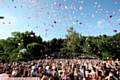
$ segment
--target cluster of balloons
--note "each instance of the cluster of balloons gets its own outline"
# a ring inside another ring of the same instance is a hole
[[[87,21],[86,18],[87,20],[86,16],[89,14],[86,15],[85,10],[85,5],[86,7],[85,0],[71,0],[72,2],[72,3],[68,5],[66,4],[67,0],[59,1],[55,0],[57,1],[55,1],[50,5],[46,4],[46,6],[42,7],[39,5],[37,4],[41,1],[39,0],[22,0],[23,1],[23,4],[21,4],[20,8],[26,7],[29,8],[28,10],[30,10],[31,7],[29,6],[31,6],[37,9],[39,11],[34,12],[37,14],[34,14],[38,16],[35,17],[39,18],[39,16],[47,16],[53,20],[53,21],[50,22],[52,23],[49,23],[52,28],[53,28],[57,25],[55,24],[61,24],[63,20],[63,19],[70,22],[74,24],[78,24],[80,26],[84,24],[88,25],[89,22],[84,23],[86,22],[84,21]],[[93,6],[95,10],[91,15],[90,13],[91,18],[95,18],[97,15],[98,14],[103,14],[101,13],[105,14],[104,13],[109,16],[109,19],[108,20],[111,25],[112,25],[112,20],[116,12],[113,12],[113,13],[109,15],[110,12],[104,9],[101,4],[100,4],[98,0],[93,0]],[[85,18],[81,20],[82,19],[76,18],[79,17],[75,14],[80,13],[79,15],[82,15],[84,17],[85,17]],[[34,15],[31,16],[27,16],[27,19],[30,20],[32,19]],[[20,2],[18,1],[22,1],[20,0],[11,0],[12,3],[13,1],[13,3],[17,1]],[[118,2],[118,0],[113,0],[113,1],[116,5]],[[113,33],[114,31],[115,33],[119,31],[117,29],[113,29]],[[3,24],[7,24],[5,23],[11,24],[11,22],[3,22]],[[49,28],[48,28],[46,30],[45,28],[46,35],[49,30]],[[0,16],[0,19],[4,19],[5,18],[4,16]],[[59,14],[60,10],[62,12],[64,12],[64,14],[60,13],[62,14]],[[19,8],[18,6],[14,6],[15,9]],[[39,28],[39,25],[36,25],[35,28]],[[45,10],[50,7],[50,9],[53,9],[51,10]],[[29,28],[30,26],[30,24],[26,24],[28,25]],[[45,24],[43,23],[44,25],[48,22],[45,22]],[[120,25],[120,22],[117,24]],[[69,13],[67,12],[72,11]],[[78,4],[80,5],[75,5]],[[72,14],[73,16],[70,15]],[[55,12],[52,12],[53,11]]]

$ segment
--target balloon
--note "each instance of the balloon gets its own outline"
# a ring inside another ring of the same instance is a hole
[[[54,27],[54,25],[51,25],[51,27]]]
[[[14,8],[17,8],[15,5]]]
[[[112,18],[112,15],[110,15],[109,18]]]
[[[58,22],[54,21],[54,25],[55,24]]]
[[[20,7],[23,8],[22,4]]]
[[[58,4],[60,8],[62,5],[61,3]]]
[[[29,27],[30,25],[31,24],[26,25]]]
[[[4,16],[0,16],[0,19],[4,19]]]
[[[10,0],[13,2],[14,2],[14,0]]]
[[[82,5],[81,7],[80,5],[79,10],[82,11],[83,9]]]
[[[48,31],[48,29],[45,29],[45,31]]]
[[[76,22],[79,22],[79,20],[76,20]]]
[[[120,25],[120,23],[117,24]]]
[[[48,29],[45,29],[45,36],[47,36],[47,33]]]
[[[8,22],[8,24],[11,24],[11,22]]]
[[[81,24],[82,24],[82,22],[78,23]]]
[[[117,32],[117,30],[113,30],[113,32]]]
[[[2,23],[5,24],[5,22]]]

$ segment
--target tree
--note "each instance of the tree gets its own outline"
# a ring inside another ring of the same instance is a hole
[[[31,59],[40,58],[42,56],[42,52],[40,51],[44,50],[41,48],[43,48],[41,44],[34,42],[33,43],[29,43],[27,46],[27,49],[30,54],[29,57]]]
[[[75,57],[79,55],[78,52],[79,54],[80,44],[80,35],[75,31],[74,31],[73,27],[71,27],[67,30],[68,34],[67,36],[66,34],[66,38],[63,44],[64,45],[62,49],[62,51],[66,56],[71,57],[73,57],[71,58]]]
[[[34,42],[42,43],[42,38],[40,36],[36,36],[34,32],[33,31],[29,32],[27,31],[23,33],[19,32],[12,32],[12,37],[17,44],[18,44],[20,49],[28,47],[27,46],[27,44]]]
[[[65,56],[63,57],[70,58],[77,57],[82,54],[84,54],[96,56],[100,58],[101,59],[105,59],[108,57],[114,57],[114,59],[119,58],[120,60],[120,33],[118,33],[112,36],[102,35],[94,37],[95,36],[82,36],[73,29],[73,27],[71,27],[67,30],[67,34],[65,39],[57,39],[55,38],[51,40],[47,41],[42,41],[42,40],[41,36],[37,36],[33,31],[27,32],[29,31],[23,32],[12,32],[12,36],[7,38],[8,39],[0,39],[0,60],[7,61],[17,61],[22,60],[37,59],[41,58],[43,55],[43,58],[46,54],[50,56],[51,56],[51,54],[55,53],[55,54],[60,52],[62,56],[63,55]],[[21,52],[22,50],[22,54]]]

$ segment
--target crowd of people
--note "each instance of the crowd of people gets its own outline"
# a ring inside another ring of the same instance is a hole
[[[110,60],[104,61],[93,59],[44,59],[40,60],[36,60],[25,62],[21,62],[3,63],[1,61],[0,66],[0,74],[6,74],[10,77],[39,77],[39,80],[120,80],[120,64],[118,60],[113,61],[112,59]]]

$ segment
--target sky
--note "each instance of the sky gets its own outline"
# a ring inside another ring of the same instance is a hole
[[[54,38],[65,38],[66,32],[69,27],[73,27],[76,31],[82,35],[87,36],[96,36],[105,34],[110,36],[120,32],[120,0],[0,0],[0,39],[6,39],[6,38],[11,36],[11,32],[16,32],[16,31],[20,32],[31,31],[35,32],[36,34],[41,36],[43,40],[50,40]]]

